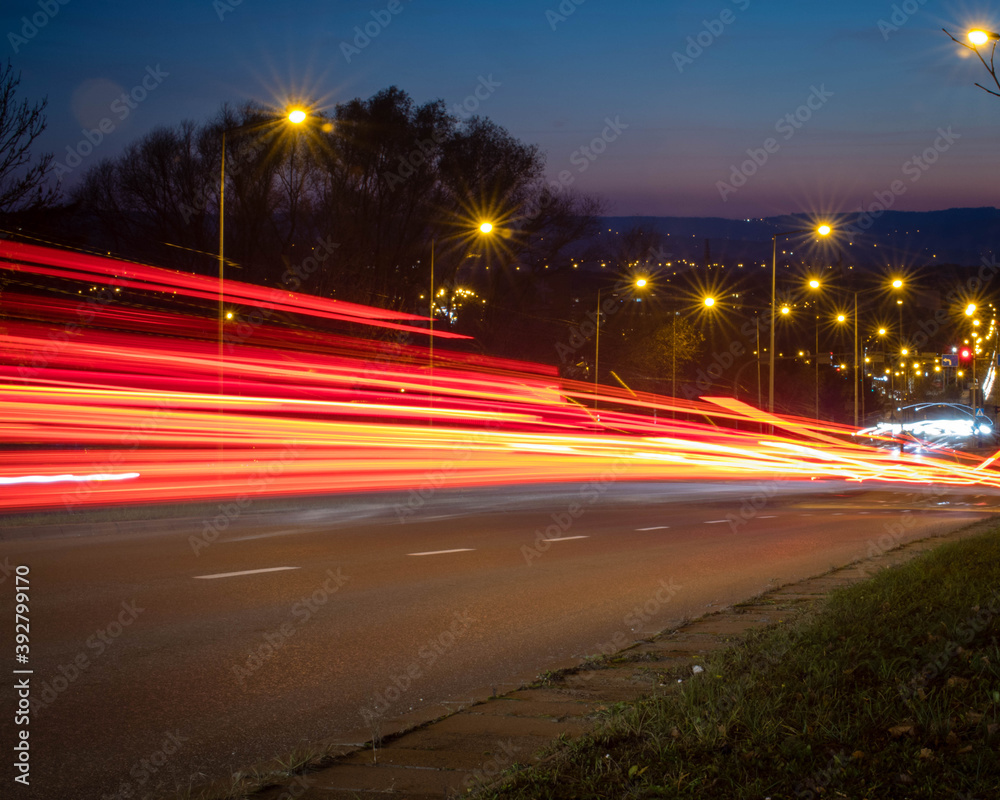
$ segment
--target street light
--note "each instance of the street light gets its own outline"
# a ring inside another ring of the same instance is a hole
[[[594,385],[595,391],[594,404],[595,410],[597,407],[597,397],[599,370],[599,343],[600,325],[602,312],[601,301],[601,293],[604,288],[599,286],[597,296],[597,305],[595,339],[595,354]],[[648,279],[639,277],[630,284],[637,288],[645,288],[648,284]]]
[[[974,411],[977,407],[978,397],[978,384],[976,372],[976,366],[978,348],[975,334],[973,334],[973,342],[970,351],[970,357],[972,368],[972,381],[971,404]],[[976,303],[969,303],[964,312],[966,316],[973,317],[976,313],[978,309]],[[979,320],[973,318],[972,322],[974,326],[978,324]]]
[[[777,245],[778,238],[803,233],[814,233],[824,236],[830,235],[832,228],[824,223],[816,228],[796,230],[776,233],[772,237],[773,252],[772,259],[771,315],[770,324],[769,381],[769,400],[768,409],[771,414],[774,410],[774,384],[775,362],[776,294],[776,279]],[[783,313],[789,313],[783,309]]]
[[[815,336],[814,365],[815,374],[814,377],[815,399],[815,418],[819,420],[819,359],[818,355],[819,341],[819,314],[814,311],[815,323]],[[814,290],[819,290],[821,287],[821,282],[817,279],[811,279],[808,283],[809,287]]]
[[[432,236],[430,251],[430,280],[429,303],[429,343],[428,347],[429,365],[429,405],[433,409],[433,394],[434,390],[433,375],[434,342],[435,292],[434,284],[435,272],[435,260],[436,236]],[[477,230],[484,235],[491,235],[494,231],[494,225],[488,221],[483,221],[478,225]],[[433,427],[433,410],[429,417],[429,425]]]
[[[995,41],[1000,40],[1000,35],[994,32],[977,29],[969,31],[968,36],[969,41],[975,46],[981,46],[986,44],[991,40]]]
[[[1000,91],[1000,79],[996,73],[995,58],[997,45],[1000,40],[1000,34],[984,29],[973,29],[967,32],[967,42],[957,38],[945,29],[944,32],[957,44],[973,52],[989,73],[996,87]],[[989,88],[977,82],[975,85],[994,96],[1000,97],[1000,92]],[[986,59],[980,49],[991,44],[988,52],[989,60]]]
[[[859,422],[859,380],[863,382],[863,373],[861,368],[859,350],[859,326],[858,297],[859,293],[856,289],[853,293],[853,369],[854,391],[854,424],[857,429]],[[839,323],[846,323],[850,315],[843,313],[838,313],[835,320]],[[885,328],[879,328],[879,335],[884,336],[886,332]],[[908,352],[904,348],[903,355]],[[846,369],[846,365],[842,365],[842,369]]]
[[[675,308],[672,314],[671,353],[671,396],[676,398],[676,356],[677,348],[676,325],[677,319],[681,312]],[[711,296],[706,296],[702,298],[702,306],[706,309],[712,310],[716,308],[717,302],[715,298]],[[673,416],[676,417],[676,411]]]
[[[221,140],[219,215],[219,235],[218,258],[219,281],[218,338],[220,369],[220,395],[222,394],[223,382],[221,367],[223,356],[223,331],[225,315],[224,308],[224,216],[225,194],[226,140],[228,134],[235,134],[265,127],[277,121],[284,120],[294,125],[299,125],[307,119],[308,115],[306,111],[296,107],[289,110],[285,116],[268,120],[230,128],[223,128]]]

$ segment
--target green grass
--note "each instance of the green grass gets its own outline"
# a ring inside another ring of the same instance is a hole
[[[687,679],[666,695],[619,707],[591,734],[549,756],[541,765],[510,772],[498,786],[480,794],[489,798],[791,798],[940,798],[962,800],[1000,798],[1000,534],[996,533],[943,546],[903,566],[881,572],[871,580],[833,593],[821,606],[800,620],[752,632],[738,645],[705,659],[705,672]]]

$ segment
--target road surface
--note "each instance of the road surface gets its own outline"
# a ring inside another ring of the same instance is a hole
[[[14,566],[30,567],[31,789],[18,798],[155,797],[235,771],[314,742],[362,742],[371,736],[373,718],[433,717],[470,699],[504,691],[585,656],[620,648],[673,624],[912,539],[964,525],[996,511],[1000,495],[964,489],[917,495],[913,489],[860,489],[853,485],[756,483],[744,485],[585,484],[529,490],[464,490],[388,503],[356,498],[306,502],[298,512],[221,505],[213,515],[123,526],[60,531],[81,536],[46,536],[52,529],[27,529],[0,543],[1,582],[7,629],[13,630]],[[10,753],[15,694],[4,692],[3,745]]]

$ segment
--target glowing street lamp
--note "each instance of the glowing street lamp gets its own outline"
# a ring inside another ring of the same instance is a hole
[[[226,140],[228,134],[236,134],[272,125],[274,119],[231,128],[223,128],[221,138],[220,181],[219,214],[219,245],[218,250],[219,292],[218,332],[220,364],[222,359],[223,347],[224,300],[224,215],[225,193]],[[297,107],[289,110],[285,116],[277,119],[286,121],[294,125],[298,125],[304,122],[308,116],[307,112]],[[220,395],[222,390],[220,373]]]
[[[769,396],[768,409],[772,414],[774,410],[774,384],[775,362],[775,327],[777,310],[776,297],[777,241],[781,237],[804,233],[813,233],[823,236],[829,235],[833,229],[828,225],[824,224],[815,228],[794,230],[776,233],[772,237],[772,280],[769,355]]]
[[[957,38],[946,30],[944,32],[957,44],[973,52],[986,69],[998,90],[1000,90],[1000,79],[996,73],[995,58],[997,45],[1000,40],[1000,34],[984,29],[973,29],[967,32],[967,41]],[[975,85],[993,96],[1000,97],[1000,92],[989,88],[977,82]],[[981,48],[986,49],[988,45],[988,60],[984,56]]]
[[[814,362],[814,379],[815,401],[815,409],[814,414],[816,419],[819,419],[819,357],[818,353],[819,345],[819,317],[818,313],[814,313],[815,321],[815,339]],[[818,290],[822,287],[819,280],[814,278],[808,282],[809,287],[814,290]]]
[[[969,31],[968,36],[969,41],[975,46],[981,46],[986,44],[991,40],[995,41],[1000,40],[1000,35],[994,32],[978,29]]]
[[[601,292],[604,287],[599,287],[597,295],[597,313],[595,327],[595,358],[594,381],[595,392],[594,403],[595,410],[597,407],[597,397],[599,370],[599,341],[601,314],[602,313],[601,302]],[[638,288],[645,288],[648,284],[648,279],[640,277],[631,282],[631,286]]]
[[[429,387],[430,403],[433,408],[434,379],[433,374],[434,341],[435,293],[434,289],[436,236],[432,236],[430,251],[430,281],[429,304],[429,330],[430,334],[428,347],[429,365]],[[484,221],[478,225],[477,230],[484,235],[491,235],[494,231],[494,225],[490,222]],[[433,426],[433,412],[429,418],[429,425]]]
[[[854,369],[853,373],[854,387],[854,424],[856,429],[859,424],[859,397],[858,392],[859,372],[858,319],[858,291],[854,292],[853,326],[854,330],[853,334],[854,342]],[[838,323],[847,323],[848,316],[843,313],[839,313],[836,318]],[[842,365],[842,368],[846,369],[846,365]]]

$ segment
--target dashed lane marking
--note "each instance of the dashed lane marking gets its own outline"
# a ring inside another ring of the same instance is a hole
[[[257,574],[300,569],[300,567],[286,566],[276,567],[242,571],[206,575],[192,576],[196,579],[216,579]]]

